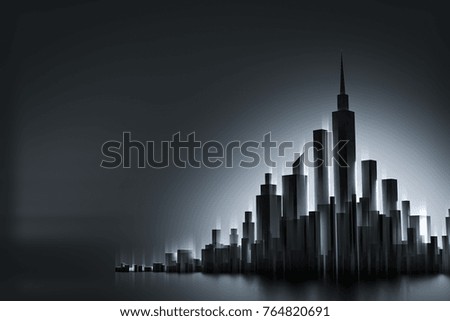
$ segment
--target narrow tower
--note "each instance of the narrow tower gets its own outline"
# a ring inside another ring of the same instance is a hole
[[[315,211],[319,207],[317,206],[327,204],[329,201],[329,179],[327,163],[328,159],[329,143],[329,133],[326,129],[313,130],[314,158],[314,185],[315,207]]]
[[[333,132],[333,157],[334,179],[334,189],[336,200],[336,212],[344,212],[346,202],[351,201],[352,195],[355,194],[355,171],[356,159],[355,124],[355,119],[354,112],[349,110],[348,96],[345,92],[345,85],[343,59],[341,54],[340,87],[340,93],[337,97],[337,104],[338,110],[333,112],[332,116]]]
[[[281,213],[281,196],[276,194],[276,185],[271,183],[272,175],[269,173],[265,173],[265,184],[261,185],[261,194],[256,196],[257,222],[257,240],[263,242],[264,250],[264,258],[270,257],[272,238],[279,238]]]
[[[377,163],[375,160],[363,160],[361,164],[362,164],[362,197],[369,199],[369,211],[373,211],[377,210]]]

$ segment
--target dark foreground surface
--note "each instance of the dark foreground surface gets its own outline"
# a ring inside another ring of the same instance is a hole
[[[115,292],[124,299],[141,300],[450,300],[450,277],[444,275],[408,277],[401,277],[387,280],[367,281],[351,284],[339,284],[323,281],[313,281],[291,282],[280,280],[270,280],[257,276],[233,275],[211,275],[198,273],[190,274],[142,273],[117,273],[115,281]]]
[[[2,280],[0,290],[0,299],[5,300],[156,300],[160,301],[181,300],[316,300],[450,300],[450,277],[446,275],[418,276],[403,276],[392,279],[386,279],[346,284],[320,280],[306,281],[298,281],[274,280],[255,275],[232,275],[224,274],[216,275],[197,273],[188,274],[166,273],[106,273],[101,277],[97,274],[89,275],[80,273],[76,279],[71,275],[57,277],[49,271],[46,275],[40,274],[40,276],[25,274],[13,276]]]

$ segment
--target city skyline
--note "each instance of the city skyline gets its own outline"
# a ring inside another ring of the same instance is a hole
[[[349,107],[349,97],[346,92],[343,59],[341,54],[340,69],[340,89],[337,98],[337,110],[332,112],[332,130],[318,129],[313,131],[314,159],[317,163],[313,168],[314,189],[308,192],[308,177],[305,173],[303,154],[294,161],[291,174],[282,176],[282,195],[277,194],[277,185],[272,184],[272,174],[267,172],[260,194],[256,196],[256,215],[246,210],[242,230],[243,234],[240,245],[237,227],[231,229],[229,245],[220,244],[221,229],[213,229],[211,243],[202,248],[202,259],[194,259],[192,250],[178,250],[176,260],[174,253],[166,253],[165,263],[159,262],[153,266],[154,272],[189,272],[200,271],[210,273],[258,273],[306,278],[332,278],[370,276],[382,276],[402,274],[449,272],[449,250],[450,216],[445,219],[446,235],[442,236],[442,247],[438,248],[438,237],[431,234],[431,218],[427,215],[410,215],[410,200],[399,200],[397,179],[391,178],[378,180],[377,162],[373,159],[361,160],[361,175],[362,195],[358,198],[356,194],[356,167],[357,151],[355,127],[355,114]],[[333,148],[332,184],[328,166],[330,145],[336,147],[340,142],[345,142],[340,149]],[[123,264],[115,270],[120,273],[130,271],[129,265]],[[145,270],[134,263],[132,271]],[[308,204],[312,192],[314,205]],[[376,193],[381,186],[381,193]],[[382,203],[381,209],[376,205]]]

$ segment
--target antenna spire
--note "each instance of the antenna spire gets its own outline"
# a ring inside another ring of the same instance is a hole
[[[348,100],[348,96],[345,92],[345,84],[344,75],[343,56],[341,51],[340,73],[340,92],[337,98],[338,106],[338,110],[348,110],[349,108]]]

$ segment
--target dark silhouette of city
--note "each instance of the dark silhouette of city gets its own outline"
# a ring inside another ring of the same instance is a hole
[[[356,160],[355,115],[349,108],[349,99],[345,89],[343,61],[341,55],[340,92],[337,98],[337,110],[332,113],[332,132],[322,129],[313,131],[314,157],[314,211],[308,211],[308,177],[305,173],[303,154],[292,164],[292,174],[282,176],[282,195],[277,195],[277,186],[271,182],[271,174],[265,174],[265,181],[256,197],[256,218],[251,211],[245,212],[240,243],[237,228],[231,228],[228,245],[221,244],[221,229],[212,229],[212,241],[202,249],[201,259],[194,259],[191,250],[179,250],[175,253],[165,253],[165,262],[155,263],[151,266],[122,264],[116,267],[116,272],[192,272],[215,273],[253,273],[299,279],[343,279],[356,280],[363,278],[393,276],[403,274],[427,274],[450,273],[450,213],[445,219],[446,235],[442,236],[442,246],[438,248],[438,237],[431,235],[431,216],[410,215],[410,201],[404,200],[399,203],[397,179],[381,179],[381,195],[377,195],[377,160],[362,160],[362,196],[358,199],[356,193]],[[330,180],[327,161],[330,157],[328,146],[335,146],[340,142],[346,142],[340,149],[334,147],[332,172],[334,176],[334,196],[330,196]],[[378,208],[378,199],[383,207]]]

